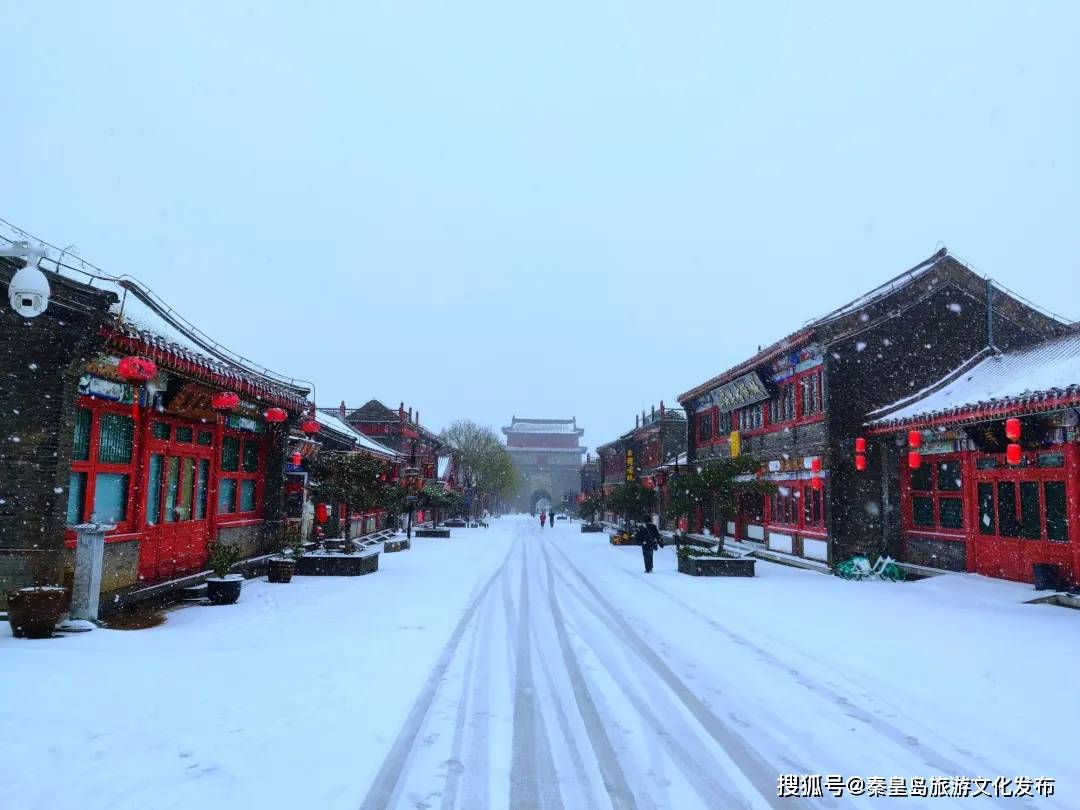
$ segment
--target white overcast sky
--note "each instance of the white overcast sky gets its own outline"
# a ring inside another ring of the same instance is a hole
[[[139,276],[209,335],[274,369],[315,380],[318,405],[406,400],[433,429],[464,415],[497,428],[517,416],[577,417],[592,447],[632,426],[635,411],[674,396],[947,245],[980,272],[1069,317],[1080,317],[1080,46],[1080,2],[648,2],[641,0],[482,2],[29,2],[2,0],[4,100],[0,216],[109,270]]]

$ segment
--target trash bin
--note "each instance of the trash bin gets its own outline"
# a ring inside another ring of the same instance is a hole
[[[1054,564],[1042,563],[1033,563],[1033,570],[1034,586],[1035,590],[1059,590],[1059,575],[1058,566]]]

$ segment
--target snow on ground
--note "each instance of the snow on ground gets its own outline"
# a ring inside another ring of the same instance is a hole
[[[1080,668],[1080,614],[1063,608],[1020,604],[1034,592],[1017,585],[958,574],[912,584],[856,583],[759,561],[755,580],[679,576],[671,548],[660,551],[654,574],[642,574],[640,553],[562,522],[542,531],[531,519],[507,517],[485,530],[454,529],[451,540],[418,539],[411,551],[382,557],[378,574],[357,579],[299,578],[287,586],[249,580],[238,606],[177,609],[161,627],[138,631],[105,631],[44,641],[12,640],[6,625],[0,633],[6,704],[0,716],[0,805],[17,808],[318,807],[564,808],[595,807],[687,808],[870,806],[877,799],[777,799],[776,780],[781,773],[897,777],[1053,777],[1058,783],[1053,799],[999,800],[1011,807],[1076,807],[1080,778],[1074,747],[1080,714],[1074,679]],[[908,806],[949,807],[950,799],[890,799]]]

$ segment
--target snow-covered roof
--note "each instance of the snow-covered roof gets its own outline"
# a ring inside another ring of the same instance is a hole
[[[918,393],[870,413],[870,425],[896,424],[952,415],[987,406],[1034,403],[1063,395],[1080,395],[1080,330],[1027,348],[1001,353],[991,354],[983,359],[977,358]]]
[[[809,321],[806,325],[810,327],[824,324],[862,309],[879,300],[905,287],[932,269],[948,255],[947,250],[943,248],[932,256],[881,285],[823,316]]]
[[[315,416],[317,422],[322,425],[352,438],[356,444],[358,449],[363,449],[378,455],[393,457],[398,457],[398,453],[392,449],[375,441],[336,416],[317,409]]]
[[[576,426],[576,419],[563,420],[559,419],[521,419],[514,417],[510,426],[502,428],[505,433],[531,433],[554,434],[569,434],[583,432]]]

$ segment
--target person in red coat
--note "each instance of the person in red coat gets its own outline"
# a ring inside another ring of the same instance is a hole
[[[547,515],[545,510],[541,510],[540,515],[540,523],[542,529],[545,525]]]

